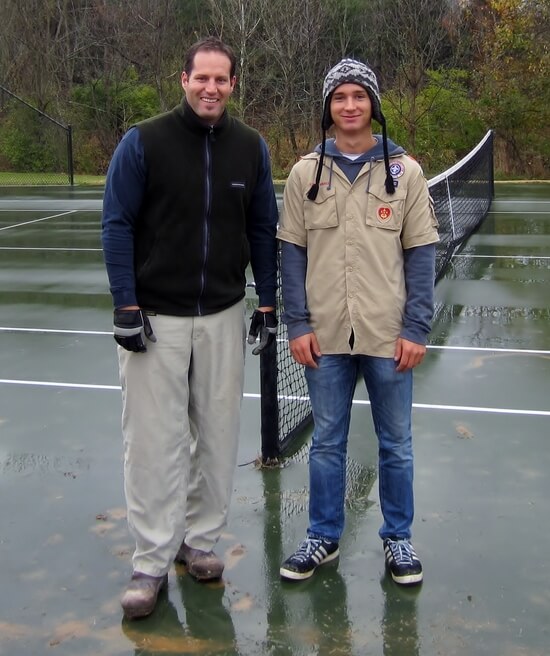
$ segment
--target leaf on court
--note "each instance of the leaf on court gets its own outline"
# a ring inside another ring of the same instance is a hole
[[[226,565],[227,569],[231,569],[245,556],[247,549],[241,544],[237,544],[232,547],[226,551],[225,556]]]
[[[126,508],[122,507],[114,507],[116,508],[109,509],[108,512],[108,517],[113,520],[125,520],[127,515],[127,513]]]
[[[82,638],[91,634],[91,630],[89,624],[85,622],[73,620],[62,624],[56,627],[54,635],[49,642],[50,646],[56,646],[67,640],[71,640],[75,638]]]
[[[246,593],[242,598],[231,604],[231,610],[236,611],[248,611],[252,609],[254,605],[254,601],[252,596],[250,594]]]
[[[259,470],[262,469],[278,469],[286,466],[283,460],[277,457],[273,458],[269,458],[264,460],[260,454],[254,461],[254,468]]]
[[[458,439],[472,439],[474,436],[473,432],[464,424],[455,423],[455,428],[457,435]]]
[[[113,529],[117,526],[112,522],[106,521],[102,521],[102,524],[97,523],[90,527],[90,532],[94,533],[100,536],[104,535]]]
[[[19,640],[27,637],[34,632],[34,629],[25,625],[12,623],[0,621],[0,634],[4,639],[9,640]]]

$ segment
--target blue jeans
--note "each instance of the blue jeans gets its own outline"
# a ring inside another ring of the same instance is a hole
[[[359,355],[322,355],[318,361],[318,369],[306,368],[306,377],[313,411],[314,427],[309,466],[310,480],[309,524],[308,535],[338,541],[344,529],[344,515],[347,445],[353,396],[358,375],[362,374],[368,391],[379,450],[379,492],[383,522],[379,534],[382,539],[389,537],[410,538],[414,511],[413,486],[413,463],[411,421],[412,397],[412,370],[398,373],[393,359]]]

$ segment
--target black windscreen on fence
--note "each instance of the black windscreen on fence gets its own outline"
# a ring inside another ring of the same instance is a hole
[[[493,159],[493,135],[490,130],[481,142],[464,158],[454,166],[429,181],[429,186],[439,224],[440,239],[436,249],[436,281],[442,277],[452,257],[483,221],[489,210],[494,194]],[[271,402],[261,404],[268,410],[262,413],[262,455],[265,460],[292,452],[295,446],[300,444],[300,435],[311,421],[311,410],[303,368],[294,362],[289,350],[286,327],[280,321],[277,341],[276,354],[266,354],[262,376],[262,397],[272,396]],[[279,318],[282,312],[281,284],[279,267],[277,310]],[[277,443],[273,444],[272,438],[264,439],[268,433],[277,436]]]

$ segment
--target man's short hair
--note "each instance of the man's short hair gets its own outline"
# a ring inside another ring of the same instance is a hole
[[[233,78],[236,73],[236,56],[232,48],[216,37],[207,37],[198,41],[189,48],[185,56],[183,71],[189,76],[191,74],[194,64],[195,55],[199,52],[218,52],[227,56],[230,61],[230,77]]]

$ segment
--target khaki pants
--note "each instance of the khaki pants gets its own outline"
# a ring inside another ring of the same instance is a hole
[[[147,353],[132,353],[118,347],[123,400],[122,430],[124,441],[124,477],[129,529],[137,542],[132,562],[134,570],[154,576],[164,575],[168,570],[183,539],[193,548],[209,551],[214,547],[226,523],[236,462],[244,377],[245,331],[243,301],[226,310],[203,317],[150,316],[150,321],[158,342],[147,341]]]

